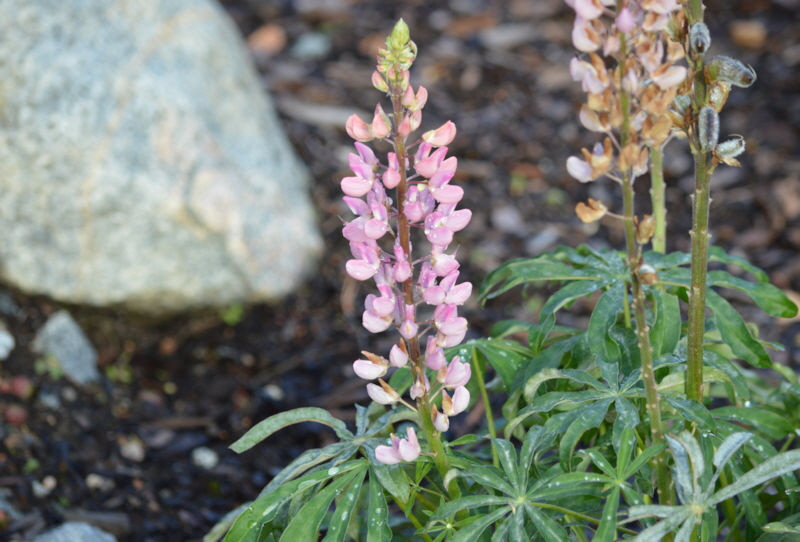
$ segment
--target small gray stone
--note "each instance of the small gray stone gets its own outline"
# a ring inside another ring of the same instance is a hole
[[[52,315],[41,329],[37,333],[33,343],[33,348],[36,353],[52,356],[57,360],[65,377],[79,385],[84,385],[98,380],[100,375],[97,369],[97,353],[78,325],[66,310],[60,310]]]
[[[197,466],[206,470],[210,470],[217,466],[219,462],[219,456],[215,451],[205,446],[201,446],[192,450],[191,455],[192,463]]]
[[[15,341],[13,335],[4,327],[0,324],[0,360],[6,359],[15,346]]]
[[[32,542],[115,542],[118,540],[114,536],[86,523],[78,522],[68,522],[35,537]]]

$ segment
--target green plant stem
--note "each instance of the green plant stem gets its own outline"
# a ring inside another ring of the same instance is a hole
[[[703,343],[705,331],[705,320],[709,235],[708,231],[710,198],[710,177],[711,169],[708,162],[708,153],[700,148],[696,128],[690,139],[695,165],[695,191],[693,195],[693,223],[691,233],[691,288],[689,294],[686,391],[687,398],[702,402],[703,398]],[[707,90],[704,69],[704,60],[702,55],[691,59],[695,74],[692,110],[696,116],[706,102]],[[702,2],[690,2],[690,6],[694,4],[700,4],[699,10],[702,17]]]
[[[666,253],[666,216],[665,193],[665,187],[663,165],[663,147],[650,147],[650,171],[651,183],[650,192],[652,207],[653,218],[655,223],[655,231],[652,240],[652,247],[655,252]]]
[[[733,498],[723,501],[722,506],[723,512],[728,522],[733,542],[742,542],[741,532],[737,527],[737,520],[736,507]],[[724,470],[720,475],[720,483],[722,487],[726,487],[730,483]]]
[[[427,442],[431,450],[434,463],[440,475],[444,479],[450,467],[440,433],[435,429],[431,415],[431,400],[428,393],[424,393],[417,401],[417,410],[422,428]],[[397,187],[398,233],[400,244],[407,256],[411,256],[410,226],[404,211],[404,203],[408,182],[405,168],[400,166],[400,180]],[[416,335],[408,341],[409,357],[415,378],[424,381],[425,375],[425,367],[422,359],[419,339]],[[402,92],[393,86],[391,90],[391,96],[395,127],[400,126],[403,119]],[[395,132],[394,137],[394,146],[399,165],[406,164],[407,154],[404,138]],[[404,304],[409,305],[414,305],[413,284],[413,277],[409,277],[403,284]],[[454,478],[447,488],[453,498],[461,494],[457,482]]]
[[[488,432],[491,436],[495,440],[497,437],[491,405],[485,383],[484,373],[477,358],[477,353],[474,353],[471,359],[472,374],[475,376],[484,406]],[[493,439],[491,446],[493,463],[495,467],[499,467],[499,460]]]
[[[646,316],[645,295],[637,273],[640,256],[636,241],[636,235],[634,221],[634,199],[633,180],[630,170],[623,177],[622,182],[627,261],[630,271],[633,302],[633,310],[636,322],[636,332],[641,361],[642,374],[646,395],[646,408],[650,422],[651,436],[654,444],[665,444],[665,435],[661,415],[659,398],[653,365],[652,353]],[[660,504],[673,504],[670,478],[665,459],[665,454],[659,454],[655,459],[657,488]]]

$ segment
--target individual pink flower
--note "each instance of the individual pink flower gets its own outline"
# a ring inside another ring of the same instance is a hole
[[[407,365],[409,358],[407,351],[402,347],[396,344],[391,347],[389,357],[389,361],[392,366],[397,367],[403,367]]]
[[[458,388],[466,385],[471,376],[471,368],[469,364],[461,362],[460,356],[454,356],[448,365],[446,369],[440,369],[437,379],[446,388]]]
[[[437,330],[437,341],[439,345],[446,348],[454,346],[460,343],[463,339],[466,333],[467,327],[467,323],[466,319],[457,315],[457,307],[453,304],[444,304],[436,307],[434,311],[433,320]]]
[[[470,396],[469,392],[466,387],[460,386],[455,388],[452,398],[449,395],[444,389],[442,392],[442,408],[444,413],[448,416],[453,416],[465,411],[469,404]]]
[[[366,386],[369,397],[374,401],[380,404],[387,405],[395,403],[400,399],[400,395],[384,381],[379,378],[379,385],[370,383]]]
[[[414,383],[409,390],[409,394],[412,399],[416,399],[427,393],[430,389],[430,383],[428,377],[423,375],[423,377],[417,377]]]
[[[357,115],[353,114],[346,120],[346,133],[353,139],[360,142],[366,142],[372,140],[373,138],[371,131],[370,125],[365,122]]]
[[[431,415],[433,422],[434,428],[439,432],[444,432],[448,431],[449,427],[449,417],[443,413],[438,411],[435,405],[432,408]]]
[[[415,306],[412,304],[403,306],[403,320],[399,327],[399,332],[405,339],[409,340],[417,336],[418,329],[418,325],[415,320]]]
[[[442,348],[437,345],[435,338],[429,337],[426,349],[425,359],[427,367],[432,370],[438,371],[446,365],[447,361]]]
[[[626,6],[619,11],[615,20],[615,25],[619,31],[625,33],[629,33],[636,28],[636,22],[632,13],[628,7]]]
[[[439,147],[449,145],[455,137],[456,133],[456,126],[452,121],[448,121],[438,128],[427,132],[422,136],[422,140],[429,143],[435,147]]]
[[[389,366],[385,359],[372,355],[374,356],[368,356],[368,359],[358,359],[353,364],[353,369],[357,376],[365,380],[373,380],[385,375]]]
[[[391,436],[391,446],[380,445],[375,448],[375,454],[378,461],[385,464],[396,464],[402,462],[410,462],[416,460],[421,453],[421,449],[415,431],[413,427],[409,427],[406,431],[406,438],[400,438],[393,434]]]

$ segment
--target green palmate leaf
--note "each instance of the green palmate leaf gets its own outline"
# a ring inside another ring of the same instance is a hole
[[[359,495],[361,492],[363,482],[367,469],[355,472],[352,482],[341,495],[337,503],[328,525],[327,533],[322,542],[344,542],[352,516],[358,502]]]
[[[290,521],[281,537],[279,542],[294,542],[302,540],[319,540],[319,528],[333,501],[354,479],[360,475],[362,479],[366,470],[365,466],[337,478],[304,504],[295,516]]]
[[[784,438],[789,434],[793,433],[794,429],[794,425],[790,419],[778,413],[756,407],[747,407],[727,406],[715,409],[711,411],[713,416],[748,426],[773,440],[779,440]]]
[[[656,316],[651,328],[650,339],[654,358],[673,352],[677,346],[680,339],[682,322],[678,297],[659,289],[653,289],[650,293],[654,301]]]
[[[616,363],[620,356],[619,348],[609,335],[609,329],[615,325],[625,303],[626,287],[625,282],[617,282],[608,288],[600,297],[591,315],[587,330],[587,339],[592,346],[593,351],[599,353],[601,358],[608,363]]]
[[[369,478],[368,493],[368,513],[365,519],[367,524],[366,527],[367,533],[366,542],[389,542],[392,538],[392,532],[389,526],[388,519],[388,508],[384,493],[376,477],[371,474]]]
[[[595,542],[611,542],[617,539],[617,517],[620,499],[620,486],[613,486],[610,492],[606,497],[599,525],[592,540]]]
[[[267,418],[257,424],[229,447],[238,453],[242,453],[279,430],[291,425],[304,422],[315,422],[331,427],[341,439],[350,439],[354,436],[346,427],[344,422],[334,417],[326,410],[314,407],[306,407],[286,411]]]
[[[768,459],[748,472],[739,477],[729,485],[723,488],[710,497],[709,504],[713,506],[742,492],[785,474],[800,470],[800,450],[793,450],[781,453]]]
[[[287,483],[269,493],[263,494],[251,504],[246,507],[233,524],[225,538],[225,542],[240,542],[254,540],[259,527],[273,518],[280,507],[297,494],[322,483],[336,476],[340,476],[357,469],[363,469],[366,465],[366,460],[353,460],[337,467],[333,467],[327,471],[319,471],[308,474],[300,478]]]
[[[728,302],[710,288],[706,293],[706,300],[708,306],[714,314],[716,325],[722,336],[724,342],[730,347],[734,354],[754,366],[761,368],[768,368],[772,365],[769,356],[762,344],[752,336],[741,316]]]
[[[708,275],[708,285],[735,289],[746,294],[763,310],[769,315],[777,317],[794,317],[797,313],[797,306],[778,288],[766,282],[753,283],[734,276],[724,271],[710,271]]]

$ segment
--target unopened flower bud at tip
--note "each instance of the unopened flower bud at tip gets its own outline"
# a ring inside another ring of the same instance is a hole
[[[449,145],[455,137],[456,133],[456,126],[452,121],[448,121],[438,128],[427,132],[422,136],[423,141],[427,142],[436,147],[439,147]]]

